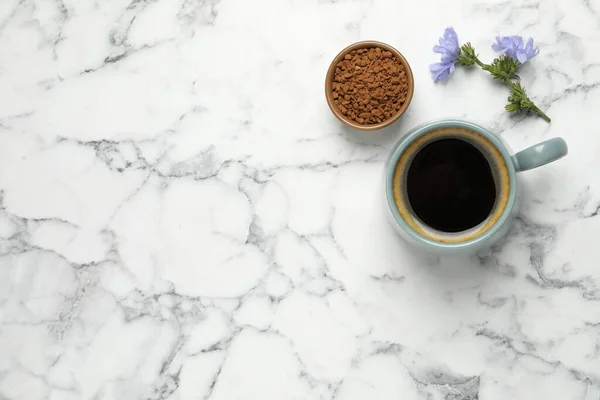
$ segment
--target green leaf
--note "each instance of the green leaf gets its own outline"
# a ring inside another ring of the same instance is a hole
[[[487,71],[490,72],[493,78],[501,81],[507,83],[514,79],[520,79],[516,73],[519,63],[520,62],[516,61],[505,55],[501,55],[493,60],[491,65],[484,65],[482,68]]]
[[[514,112],[519,111],[520,108],[517,105],[510,103],[505,106],[506,111],[510,112]]]
[[[465,43],[460,49],[459,55],[457,61],[460,65],[467,66],[471,66],[475,64],[479,64],[479,61],[474,49],[470,43]]]
[[[551,122],[551,119],[540,109],[536,106],[534,102],[529,99],[524,89],[519,81],[515,82],[510,82],[509,86],[512,90],[511,94],[508,98],[509,103],[505,107],[506,110],[510,112],[522,111],[523,110],[528,110],[537,114],[544,118],[547,122]]]

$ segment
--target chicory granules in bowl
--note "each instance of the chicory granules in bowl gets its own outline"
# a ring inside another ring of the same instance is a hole
[[[354,128],[362,130],[373,130],[382,128],[389,125],[398,119],[408,107],[414,91],[414,83],[411,69],[405,58],[395,49],[388,45],[378,42],[368,41],[353,44],[339,53],[332,63],[328,71],[326,82],[326,95],[329,107],[337,118],[344,123]]]

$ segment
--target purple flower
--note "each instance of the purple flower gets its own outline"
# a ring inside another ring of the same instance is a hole
[[[433,46],[433,51],[441,54],[441,62],[431,64],[430,67],[432,78],[435,82],[442,81],[446,81],[453,72],[454,72],[457,59],[460,53],[460,47],[458,41],[458,37],[452,26],[445,29],[443,36],[439,40],[439,45]]]
[[[533,48],[533,39],[530,37],[525,45],[524,42],[523,37],[515,35],[513,36],[503,36],[505,37],[497,36],[496,39],[496,43],[492,44],[492,49],[505,54],[514,60],[518,61],[522,64],[536,56],[539,52],[539,48]]]

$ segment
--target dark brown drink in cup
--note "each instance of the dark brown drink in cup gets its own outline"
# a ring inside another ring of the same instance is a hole
[[[484,137],[467,129],[455,128],[440,128],[424,135],[411,144],[398,161],[394,174],[394,198],[399,211],[411,227],[426,238],[443,242],[461,242],[480,235],[490,228],[500,218],[508,200],[509,188],[509,175],[504,159],[496,147]]]

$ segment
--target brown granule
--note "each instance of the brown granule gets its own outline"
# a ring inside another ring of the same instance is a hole
[[[378,47],[355,50],[346,55],[344,59],[337,64],[333,82],[333,98],[341,113],[357,123],[367,125],[380,123],[392,117],[401,107],[405,101],[408,91],[408,84],[404,66],[398,58],[391,53]]]

